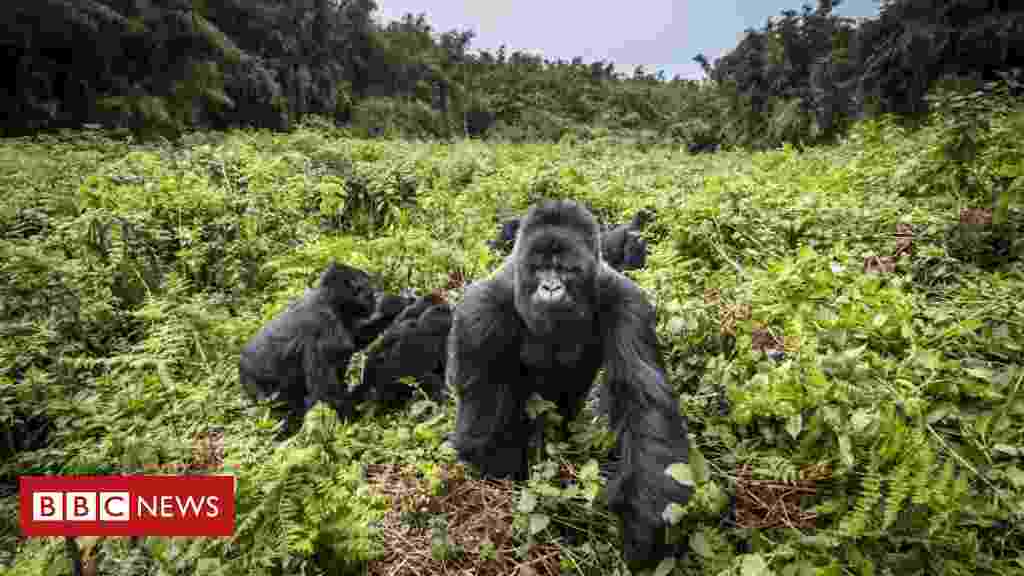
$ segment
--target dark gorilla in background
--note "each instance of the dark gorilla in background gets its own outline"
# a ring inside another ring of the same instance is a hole
[[[617,270],[635,270],[644,268],[646,264],[647,248],[646,240],[641,236],[642,229],[653,217],[653,210],[643,209],[637,213],[630,222],[612,228],[604,233],[601,241],[603,257],[608,264]]]
[[[505,221],[502,223],[495,240],[488,241],[488,245],[493,249],[504,252],[512,248],[520,223],[520,218],[514,218]]]
[[[451,307],[446,303],[432,304],[417,316],[417,302],[406,309],[395,324],[388,328],[378,345],[372,346],[368,353],[361,383],[352,393],[352,407],[370,397],[390,408],[395,407],[412,397],[413,389],[399,381],[403,377],[413,377],[417,379],[430,398],[439,402],[445,398],[444,371],[446,356],[446,343],[452,322]]]
[[[326,402],[342,415],[346,410],[347,387],[338,375],[343,374],[356,347],[353,334],[359,320],[371,315],[374,303],[369,276],[363,271],[332,261],[321,275],[318,287],[306,291],[303,298],[294,303],[263,327],[242,350],[239,366],[241,384],[250,396],[258,400],[269,399],[286,399],[291,419],[300,418],[318,401]]]
[[[460,397],[453,444],[462,460],[475,464],[485,476],[524,479],[528,471],[527,451],[533,431],[544,428],[528,421],[524,408],[533,392],[556,403],[566,425],[575,417],[600,367],[606,368],[609,419],[617,434],[617,453],[621,459],[609,484],[609,507],[623,519],[624,557],[633,570],[654,566],[665,557],[675,553],[675,547],[665,544],[665,524],[661,514],[670,503],[686,504],[692,490],[665,473],[670,464],[689,461],[686,424],[662,366],[655,331],[655,311],[637,284],[601,261],[599,226],[589,211],[573,201],[547,201],[532,208],[521,224],[513,252],[493,275],[468,287],[461,303],[457,306],[449,339],[446,379]]]
[[[643,269],[646,264],[646,258],[648,249],[646,240],[642,237],[641,232],[646,223],[653,219],[654,213],[653,209],[643,209],[637,213],[631,222],[603,230],[601,236],[601,244],[602,256],[607,264],[619,271]],[[488,245],[493,249],[503,252],[510,250],[522,219],[516,218],[504,222],[495,240],[488,241]]]

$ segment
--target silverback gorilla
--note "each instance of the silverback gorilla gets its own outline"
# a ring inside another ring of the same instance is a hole
[[[662,366],[654,328],[656,311],[636,284],[601,260],[599,225],[589,211],[573,201],[546,201],[532,208],[522,221],[512,253],[491,277],[470,286],[456,309],[448,344],[447,380],[459,396],[454,446],[462,460],[476,465],[485,476],[524,479],[528,473],[527,448],[536,425],[529,422],[524,411],[527,399],[535,392],[556,403],[566,424],[575,417],[600,367],[606,368],[609,417],[618,437],[617,448],[621,461],[608,487],[610,508],[622,518],[624,559],[634,570],[654,565],[674,551],[665,541],[664,509],[672,502],[686,504],[692,489],[676,482],[665,470],[674,462],[689,462],[686,424]]]
[[[318,287],[308,290],[302,298],[290,306],[262,328],[242,350],[239,365],[241,384],[250,395],[258,400],[279,398],[287,401],[291,418],[300,418],[318,401],[325,401],[342,415],[346,410],[347,387],[339,377],[339,370],[343,373],[356,349],[353,333],[359,319],[369,317],[375,307],[369,276],[363,271],[332,261],[321,275]]]

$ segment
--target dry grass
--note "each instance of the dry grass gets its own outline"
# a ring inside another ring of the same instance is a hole
[[[516,493],[511,481],[478,480],[466,477],[464,466],[458,465],[444,468],[442,474],[448,488],[443,495],[433,495],[427,480],[418,478],[414,469],[392,465],[371,465],[368,470],[368,480],[373,489],[391,498],[391,508],[382,521],[385,544],[385,556],[370,563],[368,573],[374,576],[432,575],[495,575],[526,576],[559,574],[559,550],[555,545],[539,544],[532,547],[526,560],[517,557],[512,531],[513,513]],[[435,558],[432,549],[432,529],[428,526],[415,526],[409,519],[409,514],[420,514],[432,518],[445,517],[449,546],[463,552],[447,559]],[[480,554],[488,540],[493,546],[493,555]]]
[[[831,477],[831,470],[826,467],[810,467],[804,470],[800,480],[789,482],[773,480],[758,480],[753,478],[752,469],[746,465],[738,470],[736,489],[736,522],[740,528],[767,528],[784,527],[805,529],[814,527],[817,513],[802,510],[801,502],[805,497],[817,494],[817,483]]]

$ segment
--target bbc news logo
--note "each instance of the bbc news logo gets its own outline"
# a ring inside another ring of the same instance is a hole
[[[235,518],[235,478],[231,476],[24,476],[20,478],[20,522],[23,534],[29,536],[231,536],[234,530]]]

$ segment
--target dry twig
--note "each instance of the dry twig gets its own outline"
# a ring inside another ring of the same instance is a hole
[[[382,520],[385,543],[385,555],[369,564],[369,574],[374,576],[435,575],[559,575],[559,549],[553,545],[544,544],[534,545],[525,561],[516,557],[512,528],[515,491],[511,481],[478,480],[467,478],[460,464],[442,471],[449,488],[444,495],[433,495],[426,480],[418,478],[414,469],[392,465],[371,465],[368,471],[368,479],[374,489],[390,498],[392,508]],[[432,554],[432,529],[428,526],[413,526],[407,518],[410,512],[445,518],[448,540],[452,547],[464,551],[453,558],[437,559]],[[486,557],[480,553],[487,540],[493,545],[494,555]]]

